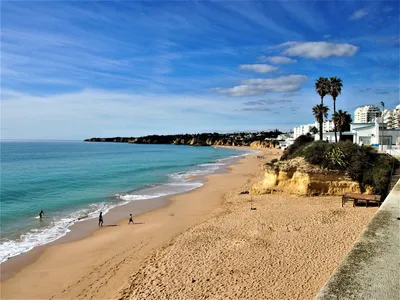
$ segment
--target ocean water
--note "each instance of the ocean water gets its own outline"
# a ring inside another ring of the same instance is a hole
[[[227,164],[229,159],[250,153],[249,152],[211,147],[197,147],[166,145],[147,145],[115,143],[53,142],[16,142],[4,141],[0,143],[1,151],[0,222],[1,233],[0,246],[0,262],[38,246],[51,242],[65,235],[71,225],[78,221],[97,217],[99,212],[107,213],[112,207],[125,204],[131,201],[144,201],[148,199],[192,190],[202,185],[201,180],[187,181],[188,177],[196,176],[196,178],[212,173]],[[42,221],[38,217],[40,210],[44,210],[45,217]]]

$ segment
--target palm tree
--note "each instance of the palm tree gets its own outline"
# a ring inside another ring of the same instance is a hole
[[[347,113],[347,111],[338,110],[338,111],[333,113],[332,118],[333,121],[335,125],[335,127],[339,132],[339,139],[341,142],[342,138],[342,132],[349,130],[350,123],[352,122],[352,118],[350,114]]]
[[[315,115],[316,120],[319,124],[319,132],[320,140],[323,140],[323,124],[324,118],[327,118],[329,109],[328,107],[323,105],[324,104],[318,104],[320,105],[315,105],[312,109],[314,117]]]
[[[341,79],[335,76],[333,77],[331,77],[329,81],[330,81],[329,90],[329,95],[331,95],[333,99],[333,103],[334,113],[336,112],[336,98],[341,94],[342,86],[343,88],[343,83]],[[337,142],[337,130],[336,125],[334,129],[335,135],[335,142]]]
[[[317,79],[315,83],[315,88],[316,92],[320,95],[321,99],[321,105],[323,105],[323,99],[328,93],[329,95],[330,87],[330,82],[328,78],[324,77],[321,77]]]

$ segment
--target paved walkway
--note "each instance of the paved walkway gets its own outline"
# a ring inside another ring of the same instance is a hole
[[[342,299],[395,300],[400,299],[400,218],[400,185],[400,179],[394,187],[362,234],[359,241],[355,245],[328,281],[322,288],[315,299],[320,300]]]

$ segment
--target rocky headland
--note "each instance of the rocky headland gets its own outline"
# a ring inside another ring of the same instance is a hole
[[[240,133],[224,134],[214,133],[192,134],[170,135],[152,135],[140,137],[123,137],[101,138],[92,138],[83,140],[86,142],[108,142],[121,143],[144,144],[171,144],[178,145],[201,146],[245,146],[259,149],[262,148],[275,148],[278,144],[278,142],[274,140],[282,132],[276,131],[268,131],[270,132],[248,133]]]

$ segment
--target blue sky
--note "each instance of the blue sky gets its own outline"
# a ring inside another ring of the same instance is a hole
[[[386,107],[393,108],[399,103],[399,3],[395,1],[262,1],[258,2],[200,1],[133,2],[53,1],[1,1],[1,139],[80,139],[88,137],[135,136],[150,134],[186,133],[217,131],[221,132],[278,129],[285,131],[298,125],[314,122],[310,109],[320,101],[314,90],[314,81],[320,76],[339,76],[344,82],[342,95],[337,99],[337,107],[352,113],[357,106],[385,101]],[[325,97],[325,103],[332,107],[331,97]]]

